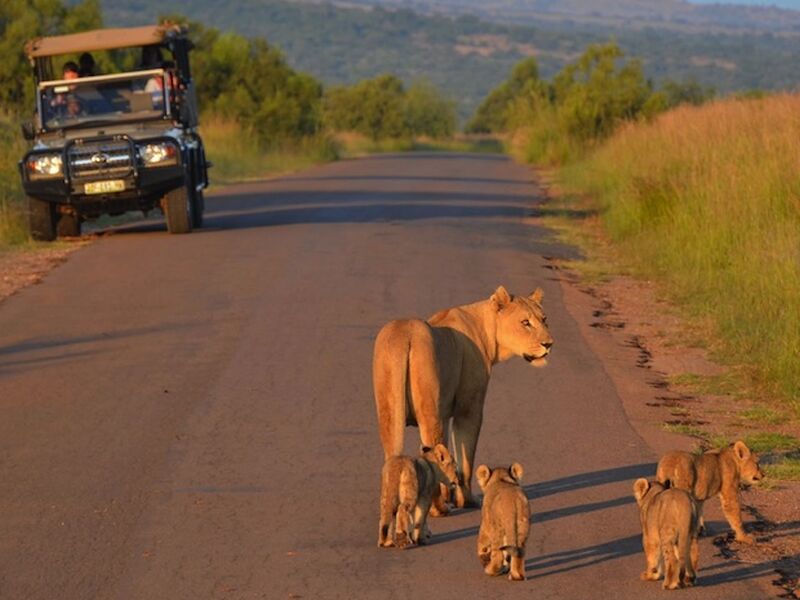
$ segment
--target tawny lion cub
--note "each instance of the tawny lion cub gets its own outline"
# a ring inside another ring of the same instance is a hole
[[[525,580],[525,566],[524,562],[525,548],[530,526],[530,510],[528,500],[520,484],[523,468],[519,463],[514,463],[508,468],[496,468],[491,470],[485,465],[479,466],[476,472],[477,481],[484,494],[480,527],[477,545],[478,557],[484,567],[485,573],[493,576],[502,574],[508,571],[507,563],[510,563],[509,580]]]
[[[432,503],[437,500],[444,483],[445,489],[451,490],[459,483],[455,463],[446,447],[440,443],[433,448],[422,446],[420,450],[420,456],[416,458],[400,455],[387,458],[382,469],[382,479],[378,546],[383,547],[396,546],[403,549],[413,543],[424,544],[430,533],[426,525],[427,516]]]
[[[701,533],[703,529],[703,519],[702,514],[704,501],[715,496],[720,495],[724,515],[734,531],[737,541],[750,544],[754,543],[755,539],[752,535],[745,533],[742,523],[738,491],[740,482],[751,484],[761,480],[764,476],[755,454],[741,440],[726,448],[709,451],[699,456],[677,451],[666,454],[659,462],[657,469],[657,480],[665,486],[689,491],[698,503],[698,510]]]
[[[634,495],[639,506],[643,537],[643,546],[648,567],[641,575],[642,580],[657,580],[664,576],[663,589],[671,589],[693,585],[696,580],[698,555],[697,538],[698,517],[696,504],[688,492],[677,489],[667,489],[658,482],[651,483],[642,477],[634,482]]]

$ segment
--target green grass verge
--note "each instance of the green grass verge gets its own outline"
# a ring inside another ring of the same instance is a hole
[[[27,150],[27,146],[21,135],[18,120],[8,115],[0,113],[0,253],[6,252],[15,247],[19,247],[29,243],[25,210],[24,197],[17,168],[17,164]]]
[[[625,271],[659,282],[665,293],[701,331],[715,359],[736,367],[734,388],[753,395],[778,399],[800,416],[800,369],[796,368],[800,347],[800,183],[795,157],[800,153],[800,122],[793,117],[800,112],[800,96],[776,95],[757,100],[727,100],[698,107],[682,107],[662,115],[652,122],[627,125],[594,151],[560,171],[561,184],[581,197],[590,199]],[[724,381],[713,382],[723,388]]]
[[[786,434],[771,432],[761,432],[748,435],[743,440],[752,451],[759,453],[767,453],[779,451],[789,451],[800,450],[800,440],[794,436]]]
[[[763,466],[769,478],[791,481],[800,481],[800,456],[793,455],[783,457],[779,461]]]

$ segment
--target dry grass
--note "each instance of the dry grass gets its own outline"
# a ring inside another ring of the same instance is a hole
[[[214,166],[210,173],[211,180],[214,185],[267,177],[295,171],[317,164],[334,160],[338,157],[336,144],[330,137],[323,135],[295,142],[282,144],[280,147],[264,148],[252,131],[234,121],[207,115],[202,121],[201,130],[208,157]]]
[[[652,122],[626,126],[586,159],[564,170],[564,182],[577,191],[591,195],[599,203],[605,228],[639,274],[660,280],[673,299],[699,320],[710,321],[721,342],[713,347],[717,357],[730,364],[748,365],[749,378],[762,392],[787,400],[797,412],[800,408],[800,288],[800,96],[784,94],[755,100],[725,100],[698,107],[684,107],[668,112]]]

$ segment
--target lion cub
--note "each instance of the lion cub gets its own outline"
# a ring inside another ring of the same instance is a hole
[[[389,547],[395,545],[403,549],[412,543],[424,544],[430,533],[426,525],[426,519],[432,503],[437,500],[444,483],[445,489],[451,489],[459,483],[455,463],[446,447],[441,443],[432,448],[421,446],[419,457],[414,458],[407,456],[391,456],[386,460],[382,469],[379,534],[378,543],[379,547]]]
[[[509,580],[525,580],[524,553],[530,525],[530,512],[528,500],[520,485],[523,468],[519,463],[514,463],[508,468],[496,468],[491,470],[485,465],[478,466],[476,477],[480,487],[484,494],[477,546],[478,555],[486,574],[494,576],[504,573],[508,570],[506,564],[510,562]]]
[[[751,484],[761,480],[764,476],[755,454],[751,452],[744,442],[738,441],[727,448],[709,451],[699,456],[677,451],[666,454],[659,462],[657,469],[657,480],[665,486],[689,491],[698,503],[698,511],[700,518],[700,530],[703,530],[702,510],[704,501],[715,496],[720,495],[724,515],[734,531],[737,541],[750,544],[754,543],[755,539],[752,535],[745,533],[742,523],[738,492],[740,482]]]
[[[642,477],[634,482],[634,495],[639,506],[643,537],[643,546],[648,567],[641,575],[642,580],[658,580],[663,574],[664,578],[663,589],[671,589],[693,585],[696,579],[698,555],[697,538],[698,517],[696,504],[688,492],[677,489],[667,489],[658,482],[651,483]]]

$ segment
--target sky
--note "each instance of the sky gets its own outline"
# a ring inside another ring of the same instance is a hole
[[[697,4],[708,4],[721,3],[764,6],[776,6],[789,9],[800,10],[800,0],[688,0],[691,2]]]

